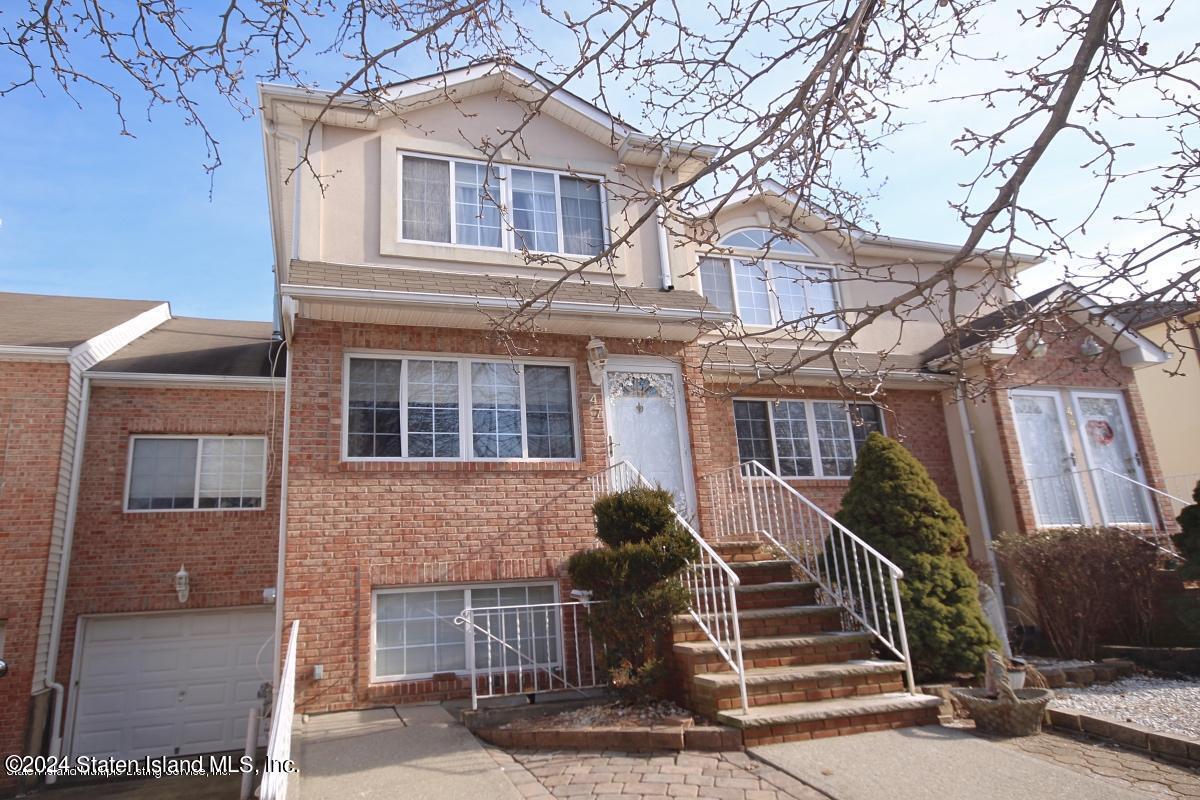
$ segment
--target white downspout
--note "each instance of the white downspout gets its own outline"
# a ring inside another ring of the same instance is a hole
[[[670,146],[663,145],[662,154],[653,174],[653,187],[658,203],[655,214],[657,227],[657,233],[661,287],[663,291],[672,291],[674,287],[669,258],[667,233],[665,226],[665,212],[661,201],[662,189],[662,173],[671,155]]]
[[[90,391],[90,376],[81,373],[80,405],[71,470],[70,484],[58,578],[56,586],[44,685],[55,694],[51,712],[51,735],[48,753],[50,758],[60,757],[62,745],[62,715],[65,689],[55,678],[65,606],[66,594],[72,550],[80,481],[86,438]],[[57,775],[53,772],[47,772],[44,777],[47,784],[56,783]]]
[[[275,609],[275,640],[272,684],[274,691],[279,692],[282,644],[281,638],[284,622],[285,577],[287,530],[288,473],[290,441],[290,417],[292,373],[292,347],[289,341],[286,359],[286,372],[284,398],[283,444],[281,450],[280,488],[279,499],[279,523]]]
[[[1007,640],[1008,625],[1004,598],[998,565],[992,547],[992,534],[989,517],[989,511],[985,500],[974,439],[975,433],[968,416],[964,399],[960,397],[955,401],[962,429],[973,493],[979,515],[981,531],[984,541],[987,559],[992,575],[992,587],[998,599],[999,613],[1005,629],[996,633],[1001,636],[1005,654],[1011,657]]]

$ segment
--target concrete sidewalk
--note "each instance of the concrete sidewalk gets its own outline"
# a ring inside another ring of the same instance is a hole
[[[347,798],[403,798],[410,800],[521,800],[522,795],[475,737],[438,705],[422,705],[317,715],[296,724],[291,754],[300,772],[289,779],[288,800],[343,800]]]
[[[752,748],[750,753],[837,800],[1026,800],[1147,800],[1148,795],[1117,786],[960,730],[931,726]]]

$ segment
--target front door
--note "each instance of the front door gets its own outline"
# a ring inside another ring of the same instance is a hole
[[[1076,473],[1063,406],[1058,393],[1046,391],[1012,391],[1010,395],[1025,474],[1039,527],[1084,524],[1085,520],[1080,482]]]
[[[689,448],[686,431],[686,409],[680,372],[677,366],[663,359],[610,358],[606,367],[605,382],[606,412],[611,464],[627,461],[652,483],[670,490],[675,497],[677,508],[687,517],[696,509]]]
[[[1079,431],[1103,521],[1109,525],[1132,524],[1151,524],[1153,520],[1146,492],[1139,484],[1145,482],[1123,399],[1120,394],[1076,391],[1072,393]]]

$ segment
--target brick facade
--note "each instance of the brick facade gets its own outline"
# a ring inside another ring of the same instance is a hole
[[[25,753],[29,729],[34,662],[59,475],[67,397],[68,367],[65,363],[5,362],[5,378],[0,383],[0,506],[3,510],[0,546],[0,619],[6,623],[3,656],[9,665],[8,675],[0,680],[0,753]],[[13,789],[17,783],[4,772],[0,772],[0,795]]]
[[[1017,431],[1009,398],[1009,390],[1027,387],[1042,389],[1095,389],[1119,391],[1124,399],[1147,483],[1152,486],[1164,485],[1144,407],[1131,369],[1121,363],[1117,354],[1107,351],[1095,360],[1082,356],[1080,348],[1090,332],[1064,321],[1064,334],[1048,343],[1048,352],[1040,359],[1021,354],[985,365],[987,378],[992,387],[988,394],[1000,440],[1002,458],[1020,531],[1032,531],[1037,529],[1032,498],[1023,463]],[[1168,501],[1156,494],[1153,499],[1160,520],[1170,529],[1174,516]]]
[[[87,434],[59,659],[58,680],[68,687],[79,615],[216,608],[262,604],[262,590],[276,584],[283,395],[281,391],[198,388],[138,388],[94,386],[89,401]],[[134,434],[264,435],[268,437],[266,497],[262,510],[220,510],[125,512],[123,507],[130,438]],[[191,578],[187,604],[180,604],[174,589],[174,573],[184,564]]]

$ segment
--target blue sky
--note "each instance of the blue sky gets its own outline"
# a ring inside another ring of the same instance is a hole
[[[271,258],[258,119],[243,119],[216,97],[207,103],[206,118],[221,143],[223,163],[211,180],[202,167],[205,157],[202,138],[171,109],[156,109],[150,121],[131,104],[130,125],[137,138],[122,137],[110,103],[96,93],[81,92],[82,109],[51,85],[44,97],[29,89],[0,100],[5,125],[0,125],[0,151],[8,155],[0,197],[0,290],[170,300],[175,314],[265,320],[272,317]],[[962,66],[944,74],[937,88],[916,90],[904,96],[905,117],[917,125],[895,138],[877,160],[874,181],[885,181],[872,211],[882,230],[892,235],[955,242],[964,230],[947,203],[962,196],[957,184],[971,176],[971,165],[952,153],[948,144],[965,123],[978,124],[988,121],[974,101],[931,106],[932,97],[950,95],[1011,65],[1003,63]],[[1077,212],[1091,182],[1078,166],[1069,140],[1053,149],[1029,186],[1051,213],[1065,217]],[[1085,252],[1108,241],[1127,242],[1153,233],[1109,220],[1114,214],[1136,207],[1136,191],[1120,187],[1099,219],[1080,240]],[[1010,59],[1033,56],[1040,44],[1036,35],[1013,36],[1013,7],[1003,0],[975,40],[983,51],[1002,42]],[[1145,126],[1119,129],[1135,146],[1129,154],[1130,163],[1148,163],[1159,157],[1166,144]],[[1170,26],[1156,32],[1156,47],[1182,45],[1200,24],[1200,8],[1177,13]],[[334,78],[344,70],[339,58],[308,56],[314,77]],[[1061,265],[1049,265],[1032,272],[1024,284],[1032,290],[1055,280]],[[412,64],[415,73],[427,72],[426,65]]]

